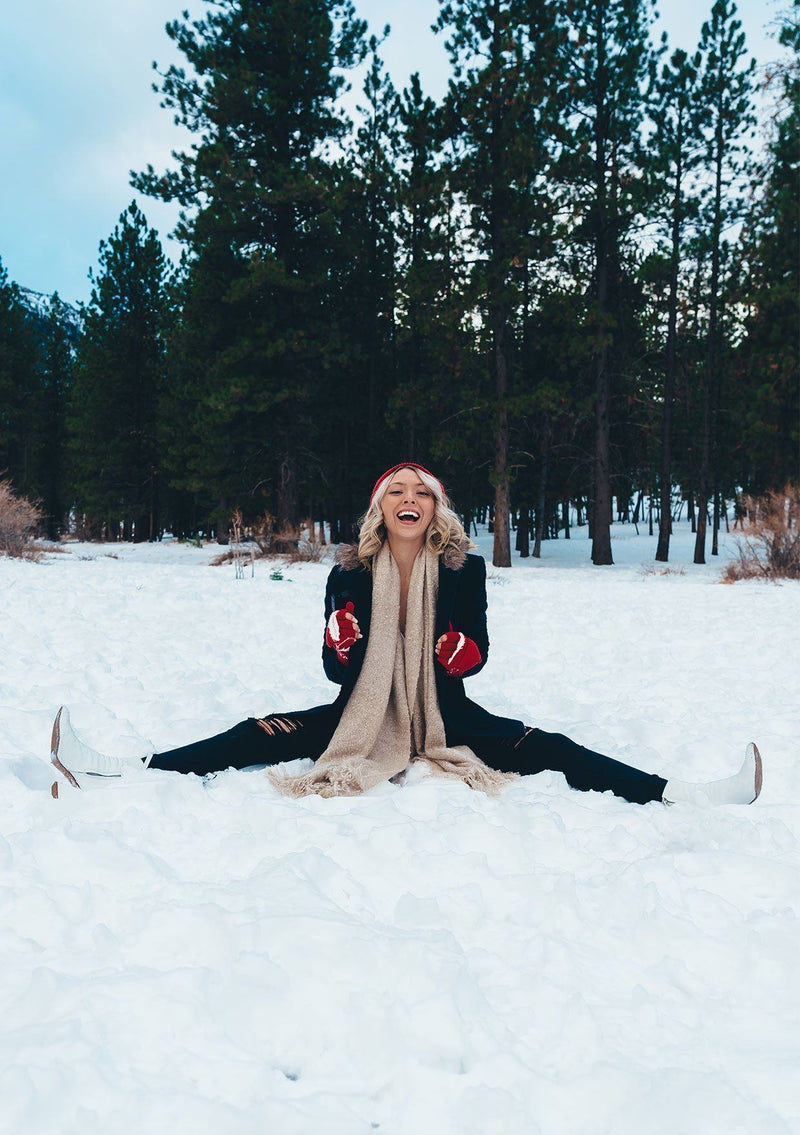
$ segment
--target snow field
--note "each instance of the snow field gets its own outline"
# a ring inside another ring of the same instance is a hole
[[[765,792],[753,808],[636,807],[607,794],[573,792],[555,772],[517,781],[496,800],[417,774],[357,799],[290,801],[273,793],[260,770],[225,772],[207,781],[155,771],[51,799],[47,754],[53,714],[63,701],[89,744],[125,756],[170,747],[226,728],[245,716],[310,707],[334,696],[319,662],[325,565],[289,566],[280,582],[259,562],[254,580],[234,581],[232,566],[209,568],[214,550],[177,546],[80,546],[39,566],[0,560],[0,963],[0,1130],[18,1135],[129,1133],[327,1135],[577,1135],[776,1134],[800,1131],[798,925],[800,587],[718,583],[719,564],[692,568],[689,535],[678,535],[670,575],[652,574],[652,540],[616,529],[614,569],[592,569],[585,537],[544,545],[545,559],[489,572],[490,661],[467,689],[482,704],[664,775],[705,780],[734,772],[751,737],[765,757]]]

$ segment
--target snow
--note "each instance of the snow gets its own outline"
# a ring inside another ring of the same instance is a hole
[[[41,319],[45,320],[49,318],[53,307],[53,297],[41,293],[21,285],[17,285],[22,302],[29,311]],[[80,333],[82,326],[82,314],[79,308],[62,299],[64,307],[63,314],[64,320],[68,328],[74,333]]]
[[[216,733],[248,715],[303,708],[332,698],[319,661],[325,564],[290,565],[276,581],[265,561],[240,582],[231,566],[209,567],[217,547],[76,545],[38,565],[0,559],[0,786],[4,803],[0,833],[0,1131],[23,1135],[126,1133],[330,1135],[537,1135],[800,1132],[798,925],[800,586],[720,582],[720,561],[693,567],[689,533],[677,534],[668,574],[652,563],[653,539],[615,527],[615,567],[591,568],[585,532],[544,546],[544,558],[489,572],[491,660],[468,687],[481,703],[667,776],[706,780],[735,772],[752,737],[765,757],[765,791],[753,807],[634,806],[610,795],[573,792],[555,772],[521,779],[495,800],[418,774],[357,799],[292,801],[274,794],[258,769],[201,779],[154,771],[51,799],[48,745],[53,714],[66,701],[76,729],[97,749],[132,756]]]

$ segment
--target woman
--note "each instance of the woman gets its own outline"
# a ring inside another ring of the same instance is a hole
[[[738,775],[700,786],[646,773],[582,747],[561,734],[551,734],[490,713],[466,697],[463,680],[485,666],[489,645],[486,621],[485,561],[467,552],[471,546],[439,480],[421,465],[410,461],[387,470],[375,483],[356,546],[341,549],[326,586],[323,662],[327,676],[342,687],[335,702],[310,709],[247,720],[217,736],[145,759],[145,767],[199,774],[257,764],[273,765],[300,757],[315,758],[312,770],[290,778],[269,770],[273,785],[289,795],[352,795],[401,774],[412,763],[424,762],[433,774],[453,778],[493,793],[514,776],[558,769],[574,789],[610,791],[632,802],[752,803],[762,788],[761,760],[755,745],[750,743]],[[103,756],[78,740],[62,707],[53,726],[51,760],[76,787],[75,772],[118,776],[142,762]]]

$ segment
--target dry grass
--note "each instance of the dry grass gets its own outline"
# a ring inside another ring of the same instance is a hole
[[[274,517],[268,511],[253,527],[253,535],[263,554],[277,555],[285,558],[287,563],[310,562],[318,562],[323,559],[328,546],[324,541],[317,538],[313,521],[305,519],[298,528],[276,530]]]
[[[224,552],[217,555],[210,560],[210,566],[223,566],[221,565],[232,563],[234,559],[234,554],[232,550],[229,549]]]
[[[686,572],[683,566],[675,568],[668,567],[664,568],[657,568],[653,565],[646,564],[641,567],[641,574],[645,576],[685,576]]]
[[[230,544],[227,550],[214,557],[211,562],[212,567],[235,562],[246,549],[247,559],[278,558],[286,563],[321,562],[330,546],[317,539],[312,524],[306,522],[298,529],[287,529],[276,532],[274,516],[267,512],[254,524],[245,526],[240,509],[235,511],[231,519],[228,536]]]
[[[285,558],[288,563],[309,562],[320,562],[324,557],[330,546],[317,540],[301,536],[295,548],[285,554]]]
[[[319,562],[323,560],[331,545],[300,538],[296,546],[292,546],[290,551],[281,551],[274,549],[267,552],[256,546],[252,548],[254,560],[269,559],[275,559],[290,564],[308,562]],[[229,548],[224,552],[220,553],[211,560],[211,566],[218,566],[234,562],[236,557],[235,549]]]
[[[2,480],[0,484],[0,554],[34,561],[41,558],[41,550],[33,544],[33,538],[42,518],[42,513],[36,504],[17,494],[9,480]]]
[[[800,579],[800,486],[788,485],[780,491],[769,493],[759,498],[743,497],[741,503],[746,513],[742,536],[738,541],[738,558],[728,564],[723,578],[727,583],[750,578],[773,579]]]

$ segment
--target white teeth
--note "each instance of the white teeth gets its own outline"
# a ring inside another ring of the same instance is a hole
[[[403,519],[418,520],[420,516],[420,514],[413,512],[409,510],[398,513],[398,519],[403,520]]]

